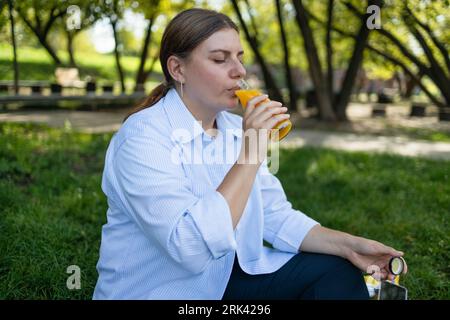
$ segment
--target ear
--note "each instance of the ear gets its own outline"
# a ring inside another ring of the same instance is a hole
[[[173,79],[178,82],[185,82],[184,71],[184,61],[180,58],[174,55],[172,55],[168,58],[167,63],[167,67],[170,74]]]

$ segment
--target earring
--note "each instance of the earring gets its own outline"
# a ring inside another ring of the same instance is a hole
[[[183,82],[180,82],[181,88],[181,96],[183,99]]]

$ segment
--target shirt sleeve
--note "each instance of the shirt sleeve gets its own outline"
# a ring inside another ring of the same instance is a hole
[[[259,176],[263,201],[264,215],[264,238],[267,242],[271,243],[273,247],[279,250],[288,252],[297,253],[303,240],[312,227],[319,224],[319,223],[298,210],[293,209],[291,203],[288,201],[282,186],[278,178],[271,174],[267,166],[266,160],[260,167]]]
[[[186,269],[194,273],[201,273],[212,259],[217,259],[236,249],[236,243],[232,224],[231,213],[227,202],[223,196],[212,187],[210,191],[200,198],[192,193],[190,180],[186,177],[182,166],[177,160],[176,144],[170,141],[146,136],[133,136],[125,140],[116,153],[114,161],[114,170],[121,199],[130,216],[150,240],[156,241],[159,245],[163,246],[171,257]]]

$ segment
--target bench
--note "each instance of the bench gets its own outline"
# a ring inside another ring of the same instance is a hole
[[[410,115],[408,116],[413,117],[425,117],[427,104],[423,103],[413,103],[411,106]]]
[[[146,94],[142,92],[137,92],[129,95],[125,94],[115,95],[112,93],[105,93],[101,95],[62,95],[56,94],[32,96],[34,95],[22,95],[0,96],[0,108],[6,109],[10,105],[14,104],[15,105],[19,104],[22,107],[33,107],[44,106],[47,108],[52,108],[59,107],[60,102],[69,101],[77,103],[79,105],[90,108],[92,110],[96,110],[100,107],[106,106],[110,107],[125,106],[129,107],[134,105],[139,101],[145,98]]]
[[[385,117],[386,115],[386,104],[381,103],[377,103],[372,105],[372,117]]]

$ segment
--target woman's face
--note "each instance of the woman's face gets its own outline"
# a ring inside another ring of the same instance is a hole
[[[213,34],[192,51],[189,57],[185,63],[185,73],[184,96],[190,101],[199,107],[213,109],[218,112],[222,110],[231,109],[237,107],[238,99],[233,92],[237,89],[237,80],[244,77],[246,73],[242,63],[243,51],[240,41],[239,35],[235,29],[223,29]]]

